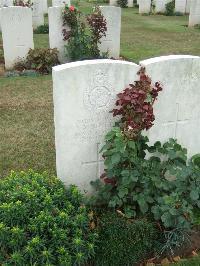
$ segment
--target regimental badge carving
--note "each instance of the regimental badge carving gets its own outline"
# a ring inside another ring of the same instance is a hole
[[[107,109],[114,98],[113,88],[112,87],[110,83],[109,85],[109,78],[105,70],[99,69],[93,74],[89,83],[89,87],[85,89],[84,94],[84,104],[87,108],[88,109],[94,112],[99,112],[105,110],[107,111]]]

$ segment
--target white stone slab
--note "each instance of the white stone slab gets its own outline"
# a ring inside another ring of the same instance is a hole
[[[33,39],[32,16],[31,9],[24,7],[8,7],[6,8],[2,8],[1,13],[1,24],[2,28],[3,46],[4,50],[5,66],[7,69],[11,69],[16,62],[20,59],[25,58],[30,48],[34,48]]]
[[[178,142],[188,149],[189,156],[200,152],[200,139],[199,135],[200,129],[200,73],[200,57],[190,56],[177,56],[167,56],[146,60],[141,62],[141,66],[145,66],[147,72],[154,82],[160,81],[163,86],[163,90],[160,94],[154,108],[155,118],[154,126],[150,130],[148,135],[151,142],[153,143],[158,140],[165,142],[170,138],[174,138],[178,139]]]
[[[65,1],[61,0],[52,0],[52,6],[54,7],[58,6],[62,6],[62,7],[66,4],[70,6],[70,0],[63,0]]]
[[[117,0],[110,0],[109,2],[110,6],[117,6]]]
[[[38,26],[43,25],[44,25],[44,14],[43,10],[44,10],[43,2],[40,0],[32,0],[33,5],[32,8],[33,25],[33,27],[35,30]]]
[[[175,12],[178,12],[184,14],[186,13],[186,8],[187,0],[176,0],[175,3]]]
[[[48,9],[49,29],[49,40],[50,48],[57,48],[59,52],[59,59],[61,63],[65,63],[68,61],[66,56],[65,55],[65,46],[67,43],[67,41],[64,41],[63,38],[62,30],[65,28],[66,30],[70,30],[70,28],[65,26],[66,27],[63,27],[62,12],[62,7],[51,7]]]
[[[190,4],[190,9],[189,22],[189,26],[194,26],[200,24],[200,0],[192,0]]]
[[[129,7],[133,7],[133,0],[128,0],[127,6]]]
[[[107,23],[107,28],[106,37],[101,38],[101,43],[99,46],[99,48],[102,54],[103,53],[108,52],[109,56],[118,59],[120,54],[120,45],[121,25],[121,9],[120,7],[108,6],[100,6],[101,11]]]
[[[48,4],[47,0],[42,0],[43,2],[43,12],[44,14],[48,13]]]
[[[190,8],[191,0],[186,0],[186,13],[189,14],[190,12]]]
[[[63,65],[57,66],[53,68],[53,83],[55,134],[57,174],[66,185],[75,184],[85,191],[91,191],[90,181],[98,179],[103,171],[103,162],[101,157],[99,151],[102,146],[105,134],[112,128],[114,122],[112,115],[109,111],[113,109],[116,98],[116,94],[123,90],[128,84],[133,82],[138,79],[137,73],[140,67],[134,63],[114,60],[91,60],[85,61],[70,63]]]
[[[158,13],[165,13],[166,9],[166,4],[172,0],[155,0],[155,12]]]
[[[8,7],[13,6],[13,0],[1,0],[0,5],[2,7]]]
[[[151,0],[140,0],[139,3],[139,14],[149,14],[151,10]]]

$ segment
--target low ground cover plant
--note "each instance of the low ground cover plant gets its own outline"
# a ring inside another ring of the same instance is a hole
[[[105,212],[100,216],[98,227],[99,229],[99,236],[98,243],[96,251],[95,260],[95,265],[99,266],[106,265],[114,266],[117,265],[137,265],[142,262],[146,259],[151,258],[154,250],[158,244],[159,238],[159,232],[156,228],[155,224],[145,219],[137,220],[128,220],[116,212]]]
[[[30,171],[26,173],[23,172],[19,173],[12,172],[10,176],[0,180],[0,265],[15,265],[19,266],[32,265],[78,265],[83,264],[89,260],[94,254],[94,250],[96,239],[96,234],[89,228],[90,220],[87,209],[83,204],[83,197],[75,186],[71,186],[66,189],[63,184],[58,178],[49,176],[45,173],[39,174]]]
[[[37,27],[34,31],[35,34],[48,34],[49,32],[49,25],[47,24],[43,24],[45,25],[41,25]]]

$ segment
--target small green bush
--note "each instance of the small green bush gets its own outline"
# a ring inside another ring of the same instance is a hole
[[[132,221],[120,216],[116,213],[109,212],[100,217],[99,228],[99,237],[98,246],[96,250],[95,265],[100,266],[106,265],[113,266],[121,266],[134,265],[148,258],[152,255],[152,251],[156,244],[158,236],[159,235],[153,224],[145,220],[134,220]]]
[[[94,253],[94,243],[96,238],[96,234],[91,232],[89,226],[89,217],[86,209],[82,204],[82,196],[76,187],[72,186],[66,189],[61,181],[55,177],[50,177],[45,173],[42,175],[30,171],[27,173],[16,173],[12,172],[7,178],[0,180],[0,265],[10,265],[22,266],[33,265],[37,266],[46,265],[58,265],[62,266],[78,265],[86,262]]]
[[[34,31],[35,34],[48,34],[49,32],[49,25],[47,24],[43,24],[45,25],[41,25],[37,27]]]
[[[123,8],[127,7],[128,1],[129,0],[117,0],[118,7],[119,5],[122,9]]]
[[[166,9],[165,15],[168,16],[173,16],[174,14],[175,4],[175,0],[172,0],[172,1],[168,3],[165,5]]]

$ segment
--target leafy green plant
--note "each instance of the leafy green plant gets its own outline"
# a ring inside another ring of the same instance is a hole
[[[128,0],[117,0],[117,5],[122,8],[126,8],[128,3]]]
[[[89,225],[90,221],[87,210],[82,201],[83,197],[75,186],[70,186],[67,190],[58,178],[49,176],[45,173],[41,175],[30,171],[26,173],[23,172],[19,173],[12,172],[10,176],[0,180],[0,264],[5,265],[14,265],[18,266],[33,265],[79,265],[84,263],[94,255],[94,250],[96,238],[96,233],[91,232]]]
[[[16,63],[15,65],[15,69],[22,71],[26,69],[30,69],[40,73],[43,74],[47,74],[51,73],[52,69],[52,67],[59,64],[58,55],[58,51],[56,48],[52,49],[38,48],[36,49],[30,49],[28,53],[27,58]]]
[[[162,145],[159,141],[152,146],[147,145],[149,139],[140,133],[145,129],[147,130],[153,126],[153,122],[155,118],[153,112],[153,105],[160,90],[162,90],[159,83],[151,84],[151,80],[145,73],[143,68],[139,73],[140,79],[119,94],[116,104],[117,108],[112,111],[114,116],[120,116],[119,120],[105,138],[105,144],[102,149],[105,167],[105,171],[100,180],[91,183],[96,189],[96,194],[93,200],[98,204],[103,204],[111,208],[120,210],[128,217],[139,217],[148,215],[153,217],[156,221],[160,223],[163,230],[167,229],[170,230],[176,228],[189,229],[193,220],[193,209],[200,206],[200,181],[199,177],[200,165],[200,155],[196,155],[189,160],[187,158],[187,150],[179,145],[176,140],[171,139]]]
[[[99,236],[95,259],[95,265],[99,266],[104,265],[108,265],[112,266],[119,265],[134,265],[138,264],[151,256],[154,248],[158,239],[159,233],[154,224],[145,220],[129,220],[123,217],[116,213],[108,212],[102,215],[99,219],[98,232]]]
[[[43,24],[45,25],[41,25],[37,27],[34,31],[35,34],[48,34],[49,32],[49,25],[47,24]]]
[[[173,16],[174,15],[175,5],[175,0],[172,0],[172,1],[168,3],[165,5],[166,9],[165,14],[167,16]]]
[[[66,27],[62,29],[63,39],[68,42],[65,46],[66,56],[72,61],[88,59],[100,58],[100,52],[98,46],[101,42],[101,38],[106,35],[105,33],[107,29],[106,26],[106,21],[101,13],[100,9],[98,7],[94,8],[93,13],[85,17],[78,9],[73,6],[66,5],[63,10],[62,16],[63,18],[63,26],[69,25],[70,30],[66,30]]]

